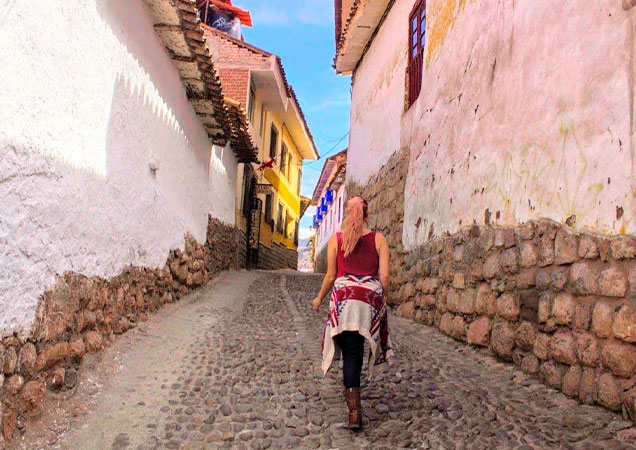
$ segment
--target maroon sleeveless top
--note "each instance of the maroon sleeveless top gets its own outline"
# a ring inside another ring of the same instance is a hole
[[[337,278],[347,274],[362,276],[370,276],[377,277],[379,268],[379,256],[376,249],[375,241],[376,231],[371,232],[361,237],[351,254],[346,258],[341,248],[342,242],[342,233],[338,231],[337,236],[338,249],[337,247]]]

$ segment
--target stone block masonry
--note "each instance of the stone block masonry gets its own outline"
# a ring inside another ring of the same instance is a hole
[[[526,373],[537,376],[545,383],[586,404],[600,404],[636,421],[636,302],[633,297],[636,287],[636,238],[628,236],[599,236],[588,233],[574,233],[557,223],[541,220],[510,227],[474,226],[457,233],[432,240],[416,250],[405,254],[395,280],[396,292],[394,299],[399,314],[421,323],[439,328],[443,333],[471,345],[486,347],[501,359],[518,365]]]
[[[283,245],[276,243],[272,243],[271,247],[261,244],[260,243],[259,253],[258,268],[265,270],[292,269],[296,270],[298,266],[298,252]]]
[[[30,336],[25,340],[11,335],[0,343],[0,380],[4,381],[0,411],[2,415],[2,438],[9,442],[17,429],[24,427],[26,417],[40,410],[48,390],[70,390],[77,384],[79,364],[85,354],[97,352],[116,335],[123,333],[164,304],[176,301],[196,288],[205,284],[219,271],[244,267],[245,255],[236,249],[245,248],[245,235],[235,228],[209,217],[206,243],[200,244],[188,234],[185,239],[185,249],[171,251],[164,267],[156,269],[131,266],[114,278],[87,277],[77,273],[66,273],[60,277],[54,288],[45,293],[38,304],[35,323]]]
[[[404,253],[402,238],[404,211],[404,196],[405,182],[408,165],[408,148],[404,148],[392,155],[382,169],[363,186],[353,183],[348,183],[346,189],[348,199],[356,195],[360,195],[368,201],[369,209],[368,227],[384,234],[390,247],[390,257],[392,269],[398,269],[402,264]],[[394,304],[398,302],[393,293],[389,293],[389,301]]]
[[[517,365],[526,373],[540,378],[544,383],[585,404],[600,405],[615,411],[622,411],[625,417],[636,421],[636,238],[629,236],[605,236],[584,232],[574,232],[563,225],[547,220],[539,220],[508,227],[487,225],[470,227],[452,235],[433,237],[418,249],[403,251],[402,242],[404,183],[408,154],[403,150],[396,153],[366,186],[348,185],[348,196],[362,194],[370,203],[369,226],[385,234],[391,246],[393,287],[388,300],[399,315],[439,329],[448,336],[470,345],[488,349],[500,359]]]

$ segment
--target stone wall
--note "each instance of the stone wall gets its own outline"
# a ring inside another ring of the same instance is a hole
[[[235,230],[235,238],[236,246],[235,259],[233,262],[234,267],[238,269],[246,267],[247,249],[247,236],[245,232],[237,228]]]
[[[636,238],[627,236],[605,237],[585,232],[575,233],[552,221],[542,220],[511,227],[473,226],[458,233],[433,240],[406,255],[396,274],[398,314],[440,329],[443,333],[471,345],[487,347],[499,358],[515,363],[526,373],[538,376],[543,382],[586,404],[599,404],[613,410],[621,411],[632,420],[636,419],[636,305],[633,299],[636,288]]]
[[[39,301],[32,333],[26,340],[13,336],[3,339],[0,346],[0,379],[3,383],[0,410],[2,417],[2,435],[0,439],[10,440],[16,429],[23,428],[26,416],[38,412],[49,390],[70,390],[77,384],[79,364],[86,353],[97,352],[116,335],[126,331],[164,304],[176,301],[196,288],[209,282],[218,271],[241,268],[246,260],[239,258],[236,249],[242,238],[235,228],[210,217],[206,243],[200,244],[189,233],[185,239],[185,250],[171,250],[163,269],[153,269],[130,266],[117,276],[109,279],[91,277],[69,272],[59,277],[54,288],[46,292]]]
[[[366,187],[349,184],[349,195],[363,195],[370,203],[369,227],[385,233],[391,249],[392,288],[389,295],[389,304],[397,308],[398,314],[429,326],[434,326],[453,338],[471,345],[487,348],[502,360],[516,364],[526,373],[540,378],[543,382],[584,403],[602,405],[636,420],[636,254],[636,238],[628,236],[605,236],[584,232],[577,233],[560,224],[546,220],[532,221],[515,227],[473,226],[432,240],[412,251],[404,251],[401,247],[404,186],[407,154],[404,150],[395,154]]]
[[[258,269],[269,270],[275,270],[288,268],[296,270],[298,266],[298,251],[287,248],[283,245],[273,242],[270,247],[260,244],[258,264]]]
[[[327,260],[328,254],[328,249],[326,244],[317,254],[314,264],[314,273],[326,273],[328,264]]]
[[[352,182],[347,184],[346,192],[349,198],[356,195],[360,195],[368,201],[369,209],[368,227],[384,234],[390,247],[390,259],[392,268],[401,267],[404,256],[404,252],[402,244],[402,238],[404,210],[404,195],[405,181],[408,165],[408,148],[404,148],[392,155],[378,173],[369,180],[368,184],[364,187]],[[389,291],[389,302],[393,304],[397,303],[394,292]]]

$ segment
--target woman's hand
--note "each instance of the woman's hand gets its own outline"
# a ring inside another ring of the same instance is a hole
[[[322,302],[322,297],[317,297],[313,300],[312,305],[313,309],[317,312],[319,310],[321,302]]]

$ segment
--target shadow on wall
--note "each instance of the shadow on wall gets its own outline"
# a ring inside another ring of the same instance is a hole
[[[201,243],[205,241],[207,222],[207,196],[187,195],[188,190],[195,191],[197,179],[203,192],[207,192],[207,168],[191,154],[183,154],[187,148],[183,134],[156,112],[146,93],[119,77],[115,83],[106,140],[107,165],[105,174],[52,156],[44,150],[9,142],[2,145],[0,167],[0,197],[9,209],[0,208],[0,236],[16,236],[11,240],[0,240],[0,258],[4,263],[0,271],[0,328],[5,336],[14,332],[27,335],[40,294],[54,285],[56,277],[70,271],[90,276],[96,275],[106,277],[117,275],[127,264],[158,267],[164,264],[170,249],[183,247],[183,236],[190,230]],[[157,153],[164,156],[159,170],[153,171],[150,164]]]
[[[2,3],[0,5],[0,28],[4,25],[8,18],[15,5],[17,2],[17,0],[2,0]]]
[[[158,114],[157,104],[151,100],[155,92],[148,93],[143,86],[118,77],[114,84],[105,147],[107,165],[104,173],[52,156],[44,149],[36,149],[18,142],[8,141],[2,145],[0,167],[0,197],[10,209],[0,209],[0,236],[15,236],[10,240],[0,240],[0,258],[4,263],[0,269],[0,328],[5,336],[17,331],[21,335],[28,335],[40,294],[55,285],[56,277],[70,271],[90,276],[110,277],[119,274],[127,265],[161,267],[164,263],[171,248],[183,248],[183,236],[190,230],[200,242],[205,242],[208,208],[207,197],[208,169],[187,144],[184,134],[163,114]],[[161,157],[160,169],[153,172],[151,165],[156,157]],[[203,195],[190,195],[198,191]]]
[[[161,41],[154,33],[154,28],[145,7],[142,2],[125,0],[96,0],[96,9],[104,23],[130,55],[131,54],[147,79],[143,80],[128,80],[132,83],[136,81],[145,84],[144,101],[151,101],[158,114],[183,132],[193,151],[204,166],[208,166],[210,157],[208,136],[198,120],[194,111],[187,101],[186,95],[178,73],[169,59]],[[154,43],[148,42],[148,29],[152,30]]]
[[[212,147],[207,133],[187,98],[179,73],[170,60],[161,40],[156,36],[153,26],[143,2],[131,2],[127,0],[96,0],[96,9],[105,24],[127,53],[131,54],[143,75],[132,78],[120,74],[115,83],[110,121],[116,121],[117,107],[123,105],[117,101],[126,97],[118,89],[122,78],[129,89],[131,95],[143,100],[145,106],[150,106],[155,114],[181,134],[184,142],[178,142],[176,134],[171,141],[159,139],[159,145],[153,147],[149,164],[162,166],[157,171],[160,184],[166,181],[161,168],[178,167],[179,162],[185,160],[193,167],[203,167],[208,176],[208,188],[207,193],[212,194],[204,210],[227,221],[234,217],[234,206],[218,210],[219,202],[234,197],[234,186],[235,178],[227,175],[235,173],[237,164],[233,153],[219,147]],[[192,174],[182,173],[182,177],[178,181],[180,186],[192,185]],[[205,196],[204,191],[201,191],[197,208],[201,207]],[[196,202],[196,196],[188,195],[188,203]],[[175,190],[163,191],[169,196]],[[144,127],[141,119],[136,125]],[[153,42],[149,42],[149,32]]]

